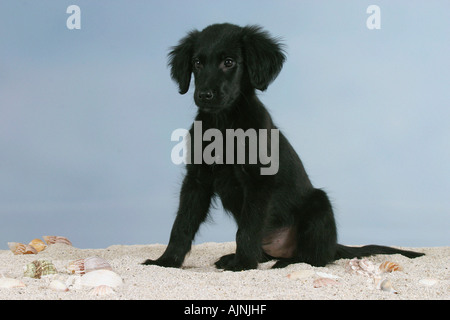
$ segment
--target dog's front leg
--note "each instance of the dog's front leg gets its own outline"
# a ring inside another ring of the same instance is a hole
[[[243,270],[256,269],[262,256],[261,240],[262,234],[261,232],[264,226],[266,213],[268,208],[268,198],[261,197],[262,193],[258,193],[258,190],[254,190],[247,194],[241,213],[236,219],[238,224],[238,230],[236,236],[236,253],[223,256],[216,263],[216,268],[232,271],[239,271]]]
[[[193,239],[200,225],[206,219],[210,205],[212,193],[206,181],[200,180],[196,174],[188,171],[183,183],[180,196],[180,202],[179,207],[175,221],[173,225],[168,246],[162,256],[156,260],[147,259],[143,264],[148,265],[155,265],[167,267],[180,267],[182,264],[186,255],[190,250]]]

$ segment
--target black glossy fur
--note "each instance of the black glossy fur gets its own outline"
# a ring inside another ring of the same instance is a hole
[[[261,175],[260,169],[263,165],[259,161],[255,164],[188,164],[181,190],[179,208],[172,230],[168,247],[158,260],[146,260],[144,264],[174,267],[181,267],[199,226],[206,220],[213,197],[219,197],[225,209],[232,214],[238,225],[236,237],[236,253],[221,257],[216,263],[217,268],[236,271],[256,268],[259,262],[275,259],[279,260],[273,267],[283,267],[291,263],[305,262],[315,266],[323,266],[339,258],[350,258],[376,254],[388,254],[399,253],[412,258],[424,254],[375,245],[356,248],[337,244],[337,230],[331,204],[325,192],[313,187],[297,154],[284,136],[279,133],[279,171],[274,175]],[[202,121],[203,132],[210,128],[217,128],[225,135],[225,129],[277,129],[268,112],[258,98],[255,90],[265,90],[278,75],[285,60],[281,44],[258,26],[241,27],[229,24],[215,24],[201,31],[192,31],[175,46],[169,55],[172,78],[178,83],[181,95],[188,91],[192,72],[195,78],[195,88],[194,99],[198,108],[197,121]],[[190,134],[194,135],[192,126]]]

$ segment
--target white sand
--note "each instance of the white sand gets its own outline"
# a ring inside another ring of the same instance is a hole
[[[381,255],[367,258],[377,265],[386,260],[399,263],[404,270],[384,275],[391,281],[398,294],[377,290],[369,277],[349,272],[346,267],[349,260],[343,259],[320,269],[303,263],[291,265],[283,269],[270,269],[274,262],[260,264],[259,269],[240,272],[226,272],[215,269],[213,263],[221,256],[234,251],[235,243],[229,243],[206,243],[194,246],[186,259],[182,269],[166,268],[154,266],[144,266],[139,263],[148,258],[157,259],[165,249],[165,245],[116,245],[103,249],[80,249],[62,244],[55,244],[36,255],[14,255],[8,250],[0,250],[0,271],[7,277],[20,279],[27,286],[20,288],[0,288],[0,299],[16,299],[23,300],[44,299],[48,300],[93,299],[210,299],[214,300],[281,299],[378,299],[382,300],[431,299],[450,300],[450,247],[416,248],[404,248],[427,253],[423,257],[409,259],[399,255]],[[34,279],[23,276],[23,269],[26,264],[37,259],[52,260],[58,271],[58,278],[64,282],[76,284],[80,276],[68,274],[66,267],[70,261],[95,255],[106,259],[123,279],[125,284],[115,289],[113,294],[100,297],[89,295],[91,289],[74,285],[66,292],[56,292],[48,288],[50,278]],[[320,277],[315,272],[322,272],[340,277],[337,281],[341,285],[314,288],[313,281]],[[295,280],[289,279],[286,275],[299,270],[310,270],[315,271],[305,278]],[[420,279],[434,278],[437,282],[432,285],[421,284]]]

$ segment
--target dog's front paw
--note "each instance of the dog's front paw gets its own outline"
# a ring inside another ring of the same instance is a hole
[[[219,269],[227,269],[227,266],[231,265],[233,260],[235,259],[235,254],[229,254],[223,256],[217,261],[215,262],[215,266]]]
[[[236,256],[236,254],[227,254],[229,255],[222,256],[215,264],[218,269],[223,269],[227,271],[240,271],[252,269],[256,269],[257,267],[257,263],[242,263],[244,262],[238,260]]]
[[[165,267],[179,268],[181,265],[181,263],[176,263],[175,261],[166,259],[159,259],[155,260],[147,259],[141,264],[144,265],[154,265],[158,266]]]

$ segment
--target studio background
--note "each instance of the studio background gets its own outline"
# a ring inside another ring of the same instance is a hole
[[[43,235],[64,235],[78,248],[102,248],[115,244],[142,244],[167,243],[178,205],[178,195],[184,170],[171,162],[171,150],[177,143],[169,139],[176,128],[189,128],[196,112],[191,90],[184,96],[180,95],[167,67],[167,52],[191,29],[202,29],[212,23],[259,24],[286,44],[287,61],[276,81],[259,97],[270,111],[275,122],[298,152],[314,185],[327,191],[334,205],[340,244],[379,244],[420,247],[449,245],[450,171],[450,92],[449,88],[450,60],[450,4],[446,1],[225,1],[80,1],[31,1],[5,0],[0,3],[0,249],[7,249],[7,242],[27,242]],[[211,211],[210,222],[201,227],[195,243],[234,241],[236,227],[231,217],[222,211],[219,201],[218,208]],[[371,30],[366,27],[367,7],[374,4],[381,8],[381,30]],[[68,30],[66,8],[74,3],[81,8],[81,29]]]

